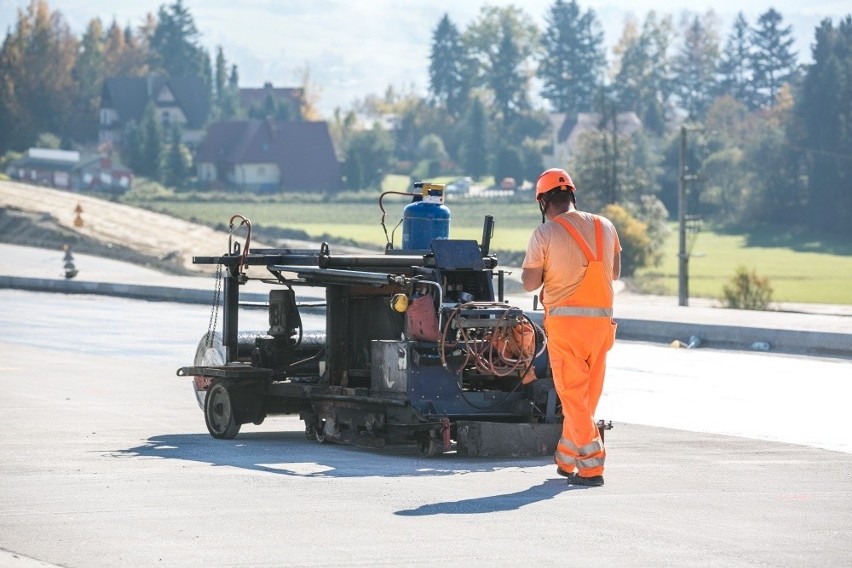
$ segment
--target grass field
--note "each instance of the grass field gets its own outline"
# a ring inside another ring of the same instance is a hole
[[[767,278],[774,290],[773,301],[852,304],[852,243],[798,239],[794,236],[764,229],[747,234],[704,231],[697,236],[689,266],[690,297],[721,297],[723,288],[740,264]],[[387,239],[380,225],[381,213],[377,201],[372,202],[291,203],[153,202],[148,207],[180,217],[209,224],[224,223],[235,213],[244,214],[257,225],[304,231],[309,237],[349,239],[369,247],[383,248]],[[541,221],[540,215],[533,201],[471,200],[452,196],[447,200],[451,211],[451,238],[481,240],[484,215],[492,215],[495,220],[495,231],[492,241],[493,250],[523,251],[531,232]],[[639,271],[636,280],[646,291],[677,295],[677,233],[675,225],[666,243],[663,263],[660,267]],[[389,235],[402,216],[402,210],[408,201],[401,197],[387,196],[384,201],[387,214],[385,221]],[[402,231],[398,227],[394,240],[396,247],[400,244]]]
[[[371,202],[324,203],[247,203],[155,202],[147,205],[152,209],[208,224],[226,223],[233,213],[239,213],[251,219],[254,224],[266,227],[279,227],[302,231],[315,238],[325,235],[353,240],[361,244],[382,249],[387,241],[381,226],[382,213],[377,201]],[[495,220],[495,229],[491,248],[504,250],[521,251],[525,249],[530,233],[540,222],[540,215],[534,203],[484,202],[451,197],[448,201],[451,211],[451,238],[481,240],[485,215],[492,215]],[[411,201],[407,198],[389,195],[383,201],[386,213],[385,223],[389,235],[401,219],[403,208]],[[394,244],[398,247],[401,242],[401,227],[396,230]]]
[[[693,297],[721,297],[723,289],[740,265],[768,278],[773,290],[773,302],[804,302],[838,304],[852,304],[852,243],[837,243],[808,240],[798,241],[788,235],[777,235],[766,229],[748,235],[706,231],[699,233],[693,247],[688,269],[689,279],[689,294]],[[676,295],[678,272],[677,252],[678,246],[676,226],[666,244],[663,264],[659,268],[642,270],[637,276],[649,286],[657,286],[662,293]]]

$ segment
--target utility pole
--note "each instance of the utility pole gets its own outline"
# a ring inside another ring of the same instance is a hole
[[[690,254],[687,250],[686,243],[687,221],[690,219],[687,214],[686,182],[700,179],[698,175],[688,173],[689,169],[686,164],[687,134],[688,129],[686,125],[681,125],[680,130],[681,137],[680,142],[678,188],[679,245],[679,251],[678,255],[679,263],[678,294],[679,306],[688,306],[688,264]],[[704,130],[699,127],[692,130]]]
[[[685,224],[686,216],[685,166],[686,154],[687,130],[685,125],[681,125],[680,130],[679,170],[678,175],[678,217],[679,221],[678,284],[678,296],[679,306],[688,306],[688,258],[686,248],[686,228]]]

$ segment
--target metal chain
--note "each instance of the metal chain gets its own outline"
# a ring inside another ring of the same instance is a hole
[[[212,348],[213,338],[213,332],[217,324],[218,316],[218,308],[220,303],[220,299],[222,276],[222,264],[218,263],[216,269],[214,276],[215,281],[214,288],[213,302],[207,332],[207,344],[208,348]]]

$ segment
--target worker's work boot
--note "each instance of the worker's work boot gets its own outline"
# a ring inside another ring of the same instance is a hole
[[[556,470],[558,475],[568,478],[572,477],[575,473],[570,473],[561,468],[561,467],[557,466]]]
[[[568,477],[568,484],[571,485],[586,486],[595,487],[604,485],[604,480],[602,475],[593,476],[587,477],[582,477],[575,473],[569,476]]]

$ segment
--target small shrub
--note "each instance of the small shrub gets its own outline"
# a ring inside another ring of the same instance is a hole
[[[773,290],[767,277],[759,276],[754,270],[750,271],[744,266],[740,265],[728,284],[724,286],[722,300],[725,306],[732,309],[766,310],[771,300]]]
[[[9,150],[2,156],[0,156],[0,172],[5,172],[9,165],[14,161],[20,159],[23,155],[22,153]]]
[[[622,248],[621,259],[621,276],[626,277],[632,276],[637,269],[647,266],[651,257],[652,244],[648,234],[648,225],[632,216],[625,208],[619,205],[611,204],[601,209],[601,215],[611,220],[618,232]]]

